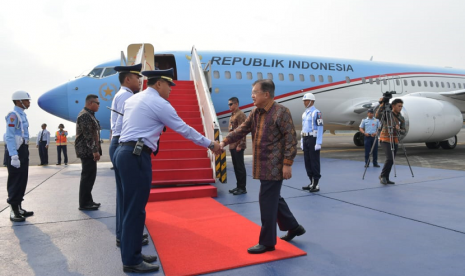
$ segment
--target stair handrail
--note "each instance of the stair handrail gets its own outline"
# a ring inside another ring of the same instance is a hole
[[[190,77],[194,82],[195,87],[198,100],[199,104],[199,107],[206,137],[212,141],[217,140],[222,141],[222,135],[219,126],[219,122],[214,108],[209,89],[207,84],[196,48],[193,46],[191,51],[190,72]],[[210,151],[208,151],[209,157],[211,161],[211,165],[213,170],[213,178],[216,179],[216,171],[215,158],[214,154]],[[218,139],[215,139],[215,129],[219,135]]]

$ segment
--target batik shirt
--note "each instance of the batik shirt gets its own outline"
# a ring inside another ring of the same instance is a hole
[[[99,152],[101,155],[100,140],[100,126],[99,122],[95,117],[94,112],[89,109],[85,108],[79,113],[77,118],[76,127],[76,133],[75,146],[76,154],[78,158],[92,158],[94,153]]]
[[[403,116],[399,113],[399,114],[392,112],[389,114],[392,114],[392,119],[391,123],[393,126],[392,136],[393,140],[392,140],[395,144],[399,143],[399,136],[401,139],[406,132],[405,127],[405,120]],[[377,109],[375,115],[375,117],[381,121],[382,126],[382,130],[379,138],[381,142],[390,142],[389,130],[388,125],[390,125],[386,122],[386,118],[382,118],[385,108],[384,103],[381,103]],[[396,131],[395,125],[399,125],[400,129]],[[383,119],[382,121],[380,120]]]
[[[245,121],[247,117],[246,116],[242,111],[238,109],[236,112],[231,114],[229,125],[229,132],[233,131],[238,127]],[[237,142],[229,144],[229,148],[232,149],[236,149],[238,145],[239,145],[241,149],[245,149],[246,147],[246,138],[245,136],[238,142]]]

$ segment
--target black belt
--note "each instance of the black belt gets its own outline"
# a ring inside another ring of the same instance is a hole
[[[121,142],[120,145],[123,146],[130,146],[135,147],[136,143],[135,141],[132,141],[128,142]],[[153,151],[147,146],[145,144],[142,149],[144,151],[150,154],[152,154]]]

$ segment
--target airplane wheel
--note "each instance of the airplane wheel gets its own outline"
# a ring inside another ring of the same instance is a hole
[[[427,142],[425,143],[428,149],[438,149],[440,146],[440,142]]]
[[[354,134],[353,140],[355,145],[360,147],[363,146],[364,146],[364,135],[360,132],[358,132]]]
[[[444,141],[440,142],[440,146],[444,149],[454,149],[456,147],[457,143],[457,136],[454,136]]]

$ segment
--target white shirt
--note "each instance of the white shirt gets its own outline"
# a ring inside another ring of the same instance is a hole
[[[38,146],[42,136],[42,141],[46,141],[46,145],[48,146],[50,141],[50,132],[47,130],[45,129],[38,132],[36,143]]]
[[[157,143],[165,125],[172,129],[186,138],[201,146],[206,147],[210,145],[211,141],[189,126],[180,118],[170,103],[161,97],[155,89],[149,87],[145,90],[138,93],[126,100],[124,107],[123,123],[119,141],[124,142],[136,141],[142,137],[143,143],[155,152],[157,148]]]
[[[123,114],[124,104],[127,99],[134,95],[134,94],[129,88],[122,86],[121,86],[120,90],[117,92],[112,102],[111,108]],[[113,111],[111,111],[111,126],[112,136],[119,136],[121,132],[123,118],[124,117]]]

